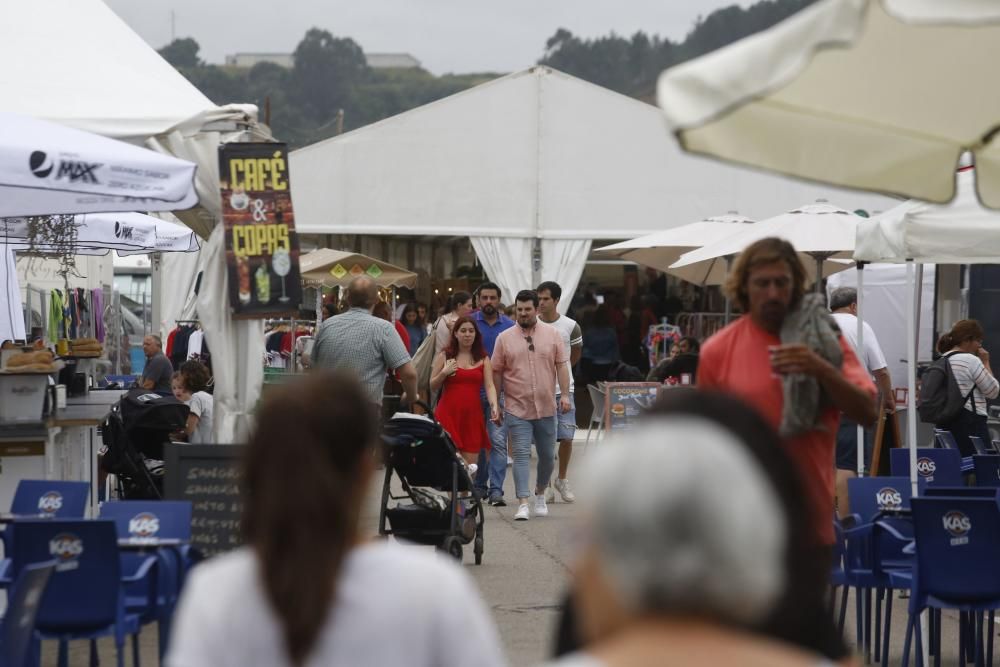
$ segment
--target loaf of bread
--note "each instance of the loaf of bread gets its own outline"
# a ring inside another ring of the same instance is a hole
[[[53,360],[53,356],[51,352],[47,350],[40,350],[40,351],[16,354],[11,356],[7,361],[7,368],[12,369],[39,364],[51,366]]]
[[[100,347],[101,343],[95,338],[78,338],[70,340],[70,345],[73,347]]]

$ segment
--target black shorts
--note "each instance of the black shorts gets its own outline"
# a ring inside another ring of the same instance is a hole
[[[842,416],[836,438],[836,469],[841,470],[857,471],[857,423]],[[871,459],[873,435],[870,430],[865,430],[865,470],[869,468]]]

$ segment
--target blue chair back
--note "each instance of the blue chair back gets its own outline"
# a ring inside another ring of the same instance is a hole
[[[114,522],[102,520],[58,520],[20,520],[10,525],[14,534],[12,557],[12,565],[16,577],[29,563],[55,559],[57,563],[58,586],[49,587],[42,599],[37,620],[38,629],[54,632],[64,632],[75,628],[90,629],[115,624],[121,590],[121,568]]]
[[[2,643],[0,643],[0,665],[18,667],[27,664],[27,658],[41,600],[57,563],[51,561],[30,564],[23,567],[13,586],[2,627]]]
[[[21,480],[17,486],[10,510],[12,514],[29,515],[43,515],[53,518],[84,518],[91,485],[87,482],[47,480]]]
[[[970,487],[964,486],[954,487],[937,486],[933,487],[928,487],[921,491],[920,495],[928,497],[948,497],[979,498],[994,499],[1000,501],[1000,489],[988,487]]]
[[[918,497],[911,500],[912,505],[917,558],[917,574],[920,593],[932,595],[949,601],[964,600],[994,600],[1000,597],[1000,569],[994,566],[1000,554],[1000,506],[992,499],[943,497]]]
[[[1000,487],[1000,456],[992,455],[977,455],[972,457],[974,466],[976,487]]]
[[[996,453],[988,450],[985,444],[982,439],[978,436],[973,436],[971,435],[967,437],[975,450],[976,454],[981,455],[987,455]]]
[[[178,539],[189,543],[191,537],[192,502],[188,501],[107,501],[100,506],[100,518],[113,520],[117,528],[119,538],[145,538]]]
[[[946,449],[950,449],[959,450],[957,442],[954,436],[950,431],[938,429],[935,429],[935,441],[938,447]]]
[[[878,513],[885,510],[906,509],[910,508],[911,490],[910,478],[904,477],[864,477],[848,479],[848,493],[849,505],[851,512],[860,516],[863,523],[871,522]]]
[[[961,455],[957,449],[917,448],[917,467],[918,479],[922,480],[929,486],[961,486],[963,482],[961,471]],[[910,451],[906,448],[892,448],[890,452],[890,464],[892,476],[901,476],[909,478],[910,473],[909,464]]]

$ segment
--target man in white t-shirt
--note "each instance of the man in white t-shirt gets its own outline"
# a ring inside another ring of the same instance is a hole
[[[863,341],[864,351],[859,349],[857,337],[857,290],[852,287],[841,287],[831,293],[829,306],[843,336],[851,345],[863,366],[870,372],[879,390],[883,408],[888,413],[893,413],[895,406],[894,396],[887,364],[874,331],[867,323],[863,323]],[[836,481],[838,499],[847,497],[847,479],[856,476],[857,466],[857,423],[843,416],[837,435]],[[848,512],[848,502],[838,504],[840,515],[845,516]],[[870,433],[866,433],[866,441],[870,439]],[[870,443],[866,442],[866,453]]]
[[[567,478],[568,466],[571,458],[574,435],[576,430],[575,389],[572,368],[579,360],[582,354],[583,340],[581,328],[576,321],[559,313],[557,308],[562,292],[560,285],[553,281],[547,281],[540,284],[536,291],[539,298],[539,319],[555,327],[559,332],[570,358],[570,379],[569,396],[571,408],[569,412],[557,414],[557,438],[559,443],[558,456],[559,470],[554,486],[564,502],[570,503],[576,500]],[[555,493],[550,485],[546,490],[546,502],[554,502]]]

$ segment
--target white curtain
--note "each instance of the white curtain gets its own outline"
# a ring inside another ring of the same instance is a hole
[[[220,223],[214,230],[201,251],[205,258],[201,288],[197,300],[197,307],[201,322],[212,356],[212,364],[215,381],[214,400],[214,443],[241,443],[247,441],[251,425],[250,414],[260,397],[263,374],[264,337],[263,320],[232,320],[229,309],[228,274],[225,258],[225,229]]]
[[[200,267],[203,273],[201,288],[196,301],[197,312],[213,359],[214,389],[214,442],[219,443],[246,443],[250,429],[250,415],[260,396],[263,377],[264,332],[262,320],[233,320],[229,309],[227,285],[228,281],[219,187],[218,146],[222,143],[247,137],[243,130],[226,134],[202,130],[211,123],[245,123],[249,126],[252,140],[269,140],[255,123],[256,107],[232,105],[201,114],[148,141],[148,145],[155,150],[193,161],[197,163],[196,186],[199,197],[199,208],[174,213],[208,242],[202,246]],[[187,266],[168,261],[161,275],[161,294],[176,284],[178,292],[173,299],[171,308],[190,294],[194,282]],[[168,315],[161,311],[161,322]]]
[[[592,240],[580,240],[546,239],[541,242],[542,256],[541,281],[554,281],[560,285],[563,295],[558,306],[558,311],[564,315],[568,310],[585,267],[592,244]]]
[[[10,339],[25,339],[25,332],[23,310],[14,254],[9,247],[3,247],[0,251],[0,260],[4,264],[0,269],[0,279],[3,283],[0,287],[0,341]],[[47,313],[42,313],[42,317],[46,317]]]
[[[509,305],[513,303],[515,296],[520,289],[534,289],[532,270],[532,253],[533,239],[520,237],[470,237],[475,252],[490,279],[499,285],[502,291],[502,302]]]

